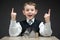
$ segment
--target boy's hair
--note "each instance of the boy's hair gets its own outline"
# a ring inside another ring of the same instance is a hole
[[[33,2],[26,2],[23,6],[23,10],[26,5],[31,5],[35,6],[35,9],[37,9],[36,5],[37,7],[37,4]]]

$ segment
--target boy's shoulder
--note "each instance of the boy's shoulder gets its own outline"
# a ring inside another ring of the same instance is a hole
[[[26,22],[26,19],[24,20],[19,21],[21,20],[18,20],[16,21],[21,23],[22,22]],[[39,20],[35,19],[35,22],[41,22],[41,20]]]
[[[35,22],[40,23],[42,21],[35,19],[34,23]],[[21,20],[23,21],[18,21],[21,23],[26,23],[26,20]]]

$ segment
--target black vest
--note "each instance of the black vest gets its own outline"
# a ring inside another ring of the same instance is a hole
[[[23,36],[24,33],[28,27],[31,27],[34,31],[39,33],[40,28],[39,30],[39,25],[41,21],[39,21],[35,19],[34,23],[31,25],[29,25],[26,21],[26,20],[20,22],[20,23],[22,27],[22,31],[20,35],[21,36]],[[40,35],[41,34],[39,34],[39,35]]]

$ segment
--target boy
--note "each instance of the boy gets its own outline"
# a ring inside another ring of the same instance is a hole
[[[14,12],[14,8],[12,8],[12,12],[11,12],[11,22],[10,21],[9,34],[10,36],[18,36],[18,35],[22,35],[23,37],[24,35],[34,36],[34,33],[36,33],[36,32],[39,33],[40,35],[42,35],[42,36],[51,36],[52,33],[52,30],[51,30],[51,24],[50,24],[50,12],[51,10],[49,9],[48,13],[47,13],[44,15],[44,18],[45,18],[45,24],[43,22],[39,21],[37,19],[35,19],[35,16],[37,13],[38,11],[36,7],[36,4],[32,2],[28,2],[24,4],[24,8],[23,8],[23,11],[22,11],[24,15],[26,16],[26,20],[20,22],[16,22],[16,13]],[[32,20],[31,22],[30,20]],[[30,22],[29,21],[30,21]]]

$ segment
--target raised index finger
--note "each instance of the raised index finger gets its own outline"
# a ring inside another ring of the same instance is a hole
[[[14,8],[12,8],[12,14],[14,12]]]
[[[50,16],[51,9],[49,9],[48,13]]]

